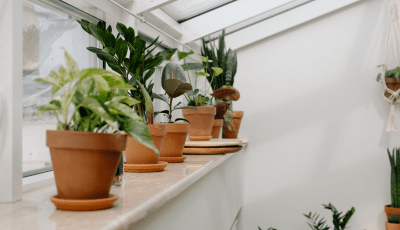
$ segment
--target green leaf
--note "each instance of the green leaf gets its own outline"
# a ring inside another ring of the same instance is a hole
[[[91,23],[88,26],[91,35],[93,35],[104,47],[108,47],[106,45],[106,32],[105,32],[97,27],[97,26]]]
[[[112,29],[111,25],[109,25],[106,31],[106,32],[111,33],[112,33]]]
[[[197,76],[207,76],[205,77],[211,76],[207,73],[203,72],[198,72],[194,74]]]
[[[66,48],[62,48],[64,51],[64,53],[66,61],[66,65],[68,70],[70,74],[70,79],[72,79],[76,73],[77,74],[79,71],[79,67],[77,63],[75,61],[65,49]]]
[[[132,138],[148,147],[152,149],[158,154],[160,154],[158,150],[155,146],[149,131],[147,127],[144,123],[137,120],[129,119],[127,119],[123,124],[122,126],[123,130],[129,134]]]
[[[182,65],[182,67],[186,70],[184,71],[189,70],[202,70],[204,69],[204,65],[201,63],[187,63],[186,65]]]
[[[118,58],[118,65],[121,65],[124,61],[128,51],[127,42],[121,38],[119,38],[115,45],[116,54]]]
[[[216,77],[219,76],[222,72],[223,74],[223,69],[216,67],[210,67],[212,68],[214,72],[214,76]]]
[[[155,72],[155,68],[153,68],[148,71],[147,72],[145,75],[143,80],[144,80],[145,83],[154,73]]]
[[[130,106],[132,106],[136,104],[139,104],[140,102],[140,101],[128,96],[114,96],[111,100],[111,102],[115,102],[124,103]]]
[[[117,114],[125,116],[131,118],[139,119],[138,115],[132,110],[132,108],[124,104],[118,102],[112,101],[106,105],[112,112],[114,110]]]
[[[147,49],[151,47],[153,45],[159,40],[159,36],[147,47],[145,48]]]
[[[182,52],[178,51],[178,56],[179,60],[181,60],[192,54],[194,54],[194,51],[192,50],[189,51],[191,52]]]
[[[116,50],[115,49],[110,47],[108,47],[104,48],[103,50],[100,50],[104,53],[108,53],[109,55],[114,56],[116,54]]]
[[[152,96],[152,98],[158,99],[163,101],[167,103],[169,106],[169,101],[167,96],[166,95],[158,94],[153,93]]]
[[[207,57],[201,56],[200,57],[203,63],[204,62],[208,62],[209,59]]]
[[[137,83],[139,86],[143,96],[145,104],[145,110],[146,112],[150,112],[153,116],[154,112],[152,101],[150,96],[143,85],[137,80]]]
[[[87,97],[89,98],[83,98],[82,102],[76,107],[83,107],[88,109],[99,116],[104,119],[104,121],[112,127],[116,129],[118,129],[114,123],[112,118],[109,114],[109,112],[105,105],[102,104],[97,100],[93,98]]]
[[[117,22],[117,23],[116,27],[118,32],[125,38],[125,34],[124,36],[125,32],[126,34],[127,28],[124,24]]]
[[[195,89],[194,91],[190,91],[185,94],[190,97],[197,95],[199,93],[199,89]]]
[[[44,114],[45,113],[52,111],[58,111],[58,113],[61,109],[61,107],[55,104],[46,104],[48,105],[44,105],[39,108],[36,112],[37,115],[40,116]]]
[[[183,82],[186,82],[186,76],[184,71],[181,65],[178,64],[173,62],[170,62],[165,66],[163,71],[161,80],[162,86],[162,87],[165,91],[165,84],[164,82],[169,79],[177,79]]]
[[[169,79],[163,82],[165,87],[164,88],[166,92],[170,97],[175,98],[180,96],[189,91],[193,90],[192,86],[188,83],[183,82],[178,79]]]

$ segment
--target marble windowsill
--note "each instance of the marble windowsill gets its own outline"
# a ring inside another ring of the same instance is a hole
[[[49,197],[57,193],[54,185],[44,187],[24,194],[24,200],[19,202],[7,204],[0,204],[0,217],[1,229],[27,229],[31,230],[54,229],[103,229],[107,230],[116,229],[124,229],[123,227],[137,222],[143,219],[148,215],[165,204],[216,167],[231,157],[235,153],[223,155],[188,155],[184,163],[178,164],[169,164],[163,172],[153,173],[124,173],[124,186],[117,188],[112,188],[110,192],[120,196],[112,209],[86,212],[72,212],[57,210],[54,205],[50,202]]]

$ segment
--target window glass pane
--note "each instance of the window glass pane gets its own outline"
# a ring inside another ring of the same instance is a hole
[[[181,22],[198,15],[211,10],[228,3],[235,1],[236,0],[211,0],[213,1],[207,0],[179,0],[167,5],[160,8],[162,10],[175,20]]]
[[[102,67],[96,56],[89,52],[86,47],[91,46],[98,47],[98,42],[84,31],[73,17],[76,13],[66,10],[62,12],[44,4],[38,4],[30,2],[25,2],[23,6],[23,117],[23,169],[24,175],[32,174],[32,170],[40,171],[45,168],[51,166],[50,156],[45,137],[47,129],[56,129],[56,117],[52,114],[46,114],[39,118],[35,113],[39,107],[49,102],[51,96],[50,91],[42,94],[44,90],[49,89],[50,85],[34,82],[36,78],[47,76],[52,70],[58,70],[60,66],[65,64],[63,47],[73,56],[81,69],[91,67]],[[57,1],[57,4],[66,6],[59,8],[71,9],[71,6],[67,5],[61,1]],[[37,93],[42,95],[36,97]],[[60,93],[55,95],[56,98]]]

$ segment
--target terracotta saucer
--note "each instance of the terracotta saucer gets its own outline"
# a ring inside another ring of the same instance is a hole
[[[114,203],[119,197],[118,195],[112,194],[110,193],[108,198],[96,199],[77,200],[63,199],[57,198],[57,195],[51,196],[50,199],[53,204],[57,207],[57,209],[69,211],[91,211],[96,210],[107,209],[112,207]]]
[[[231,146],[246,145],[248,142],[248,140],[244,139],[229,139],[231,140],[223,139],[212,139],[209,141],[186,141],[185,143],[185,147],[197,147],[201,148],[208,147],[214,147]]]
[[[180,163],[184,162],[184,160],[188,157],[183,156],[181,157],[159,157],[160,162],[161,161],[164,161],[170,163]]]
[[[164,169],[168,164],[168,162],[163,161],[159,161],[158,164],[124,164],[124,172],[132,172],[136,173],[149,172],[159,172],[164,170]]]
[[[186,154],[206,155],[217,154],[221,154],[232,153],[240,151],[243,147],[241,146],[230,146],[228,147],[214,147],[202,148],[198,148],[192,147],[194,148],[189,148],[185,147],[183,153]]]

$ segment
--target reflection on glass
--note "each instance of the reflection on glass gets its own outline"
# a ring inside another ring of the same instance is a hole
[[[196,16],[204,12],[211,10],[227,3],[235,1],[236,0],[179,0],[167,5],[160,8],[162,10],[178,22],[181,22],[185,20]]]
[[[63,49],[62,51],[60,47],[64,47],[75,59],[81,69],[91,67],[100,67],[97,57],[87,51],[86,47],[91,46],[97,47],[98,43],[85,32],[81,28],[78,22],[70,17],[68,13],[61,13],[50,8],[48,9],[34,4],[24,3],[23,10],[23,98],[25,99],[23,103],[23,171],[25,175],[29,171],[40,169],[51,166],[49,150],[45,144],[46,129],[56,129],[56,118],[51,114],[46,114],[39,118],[34,112],[42,105],[49,103],[51,93],[48,92],[28,101],[27,98],[44,90],[50,87],[50,85],[34,82],[35,78],[45,77],[53,70],[57,70],[61,65],[65,65]],[[55,95],[55,99],[62,91],[60,89],[60,93]],[[60,4],[65,4],[60,1]]]

